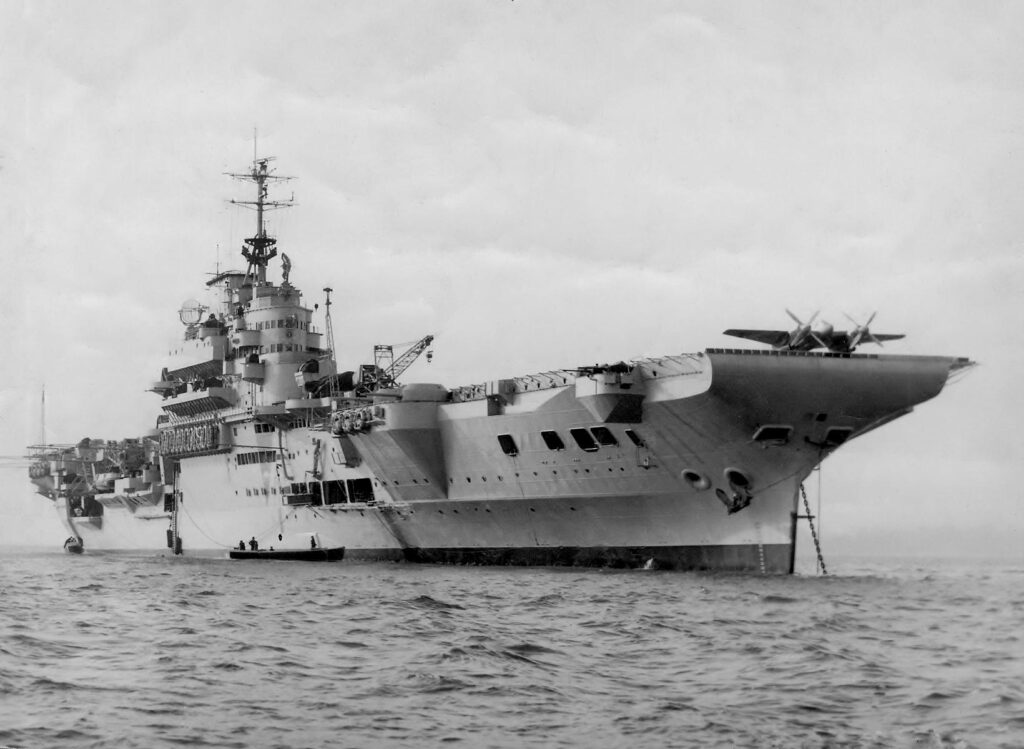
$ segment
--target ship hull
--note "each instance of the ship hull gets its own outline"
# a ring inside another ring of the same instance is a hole
[[[338,434],[311,426],[249,431],[258,418],[233,427],[236,446],[178,461],[174,511],[107,506],[101,523],[76,518],[75,529],[87,549],[164,549],[178,545],[185,554],[218,554],[253,536],[265,547],[306,549],[311,534],[325,547],[346,547],[346,560],[402,560],[425,563],[599,566],[782,573],[793,571],[800,483],[839,444],[909,412],[914,405],[938,394],[957,361],[949,358],[804,355],[775,356],[746,351],[713,351],[703,355],[652,360],[642,366],[643,405],[619,399],[595,405],[588,389],[555,378],[545,386],[504,398],[391,405],[378,424],[355,433]],[[539,439],[542,432],[598,434],[595,424],[602,426],[605,444],[585,449],[567,440],[557,450]],[[316,498],[296,501],[295,486],[307,487],[311,478],[324,482]],[[240,458],[241,444],[277,458],[252,465]],[[349,491],[343,502],[328,499],[326,486],[347,483]],[[353,480],[365,482],[369,496],[353,495]]]

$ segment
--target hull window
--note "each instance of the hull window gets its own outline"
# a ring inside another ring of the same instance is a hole
[[[551,450],[563,450],[565,447],[564,443],[558,433],[552,430],[541,431],[541,435],[547,447]]]
[[[853,429],[849,427],[832,427],[826,431],[824,443],[829,447],[835,447],[843,444],[848,440],[852,433]]]
[[[618,446],[618,442],[611,430],[604,426],[592,427],[590,431],[600,445],[604,446],[613,447]]]
[[[766,425],[760,427],[753,436],[754,441],[764,444],[784,445],[788,443],[792,431],[792,427],[787,425]]]
[[[588,430],[580,428],[570,429],[571,435],[579,447],[585,451],[590,452],[596,451],[600,448]]]
[[[499,444],[504,454],[515,457],[518,453],[518,449],[514,438],[509,434],[501,434],[497,436]]]
[[[635,446],[640,447],[645,447],[644,441],[637,433],[630,429],[626,429],[625,432],[626,436],[630,439]]]

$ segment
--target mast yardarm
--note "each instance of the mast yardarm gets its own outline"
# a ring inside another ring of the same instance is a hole
[[[254,208],[257,213],[256,233],[253,237],[245,239],[241,253],[248,263],[247,275],[255,282],[262,283],[266,282],[266,268],[270,260],[277,255],[276,238],[268,236],[264,220],[265,211],[294,205],[294,196],[286,201],[272,201],[268,199],[268,181],[287,181],[293,177],[277,176],[269,167],[269,163],[274,157],[254,158],[250,173],[227,173],[230,177],[255,183],[257,187],[257,197],[255,201],[231,200],[232,204]]]

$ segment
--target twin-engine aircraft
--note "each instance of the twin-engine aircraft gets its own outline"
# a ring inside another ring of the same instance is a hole
[[[815,312],[807,322],[803,322],[790,310],[786,309],[787,314],[798,324],[793,331],[775,330],[731,329],[724,331],[724,334],[756,341],[770,345],[777,350],[786,350],[809,351],[820,347],[836,353],[852,353],[860,343],[869,342],[881,346],[883,341],[902,339],[906,334],[873,334],[868,328],[878,312],[873,312],[864,324],[860,324],[850,316],[845,315],[856,326],[849,331],[836,331],[831,324],[823,320],[814,325],[820,310]]]

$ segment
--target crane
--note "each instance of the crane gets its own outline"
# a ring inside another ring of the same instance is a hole
[[[396,359],[394,355],[394,346],[387,344],[379,344],[374,346],[374,364],[360,366],[360,380],[358,389],[367,392],[385,388],[396,387],[398,379],[432,343],[434,335],[427,335],[416,342]],[[432,352],[427,351],[427,362],[432,361]]]

